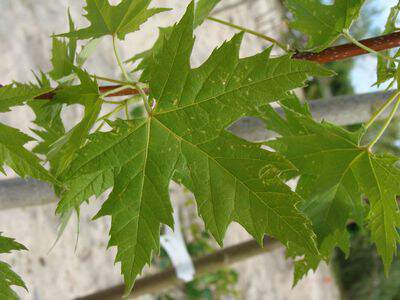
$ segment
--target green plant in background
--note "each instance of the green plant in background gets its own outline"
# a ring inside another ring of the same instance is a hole
[[[295,284],[310,270],[315,270],[322,260],[329,261],[336,247],[349,251],[349,236],[345,226],[351,219],[370,235],[387,273],[397,251],[399,214],[396,198],[400,193],[400,170],[397,166],[398,157],[377,151],[376,146],[388,129],[400,103],[400,91],[396,91],[365,125],[353,131],[325,122],[314,121],[306,103],[302,103],[293,95],[293,90],[306,86],[310,78],[325,78],[336,74],[314,61],[297,59],[289,46],[249,29],[214,18],[207,18],[242,31],[216,49],[200,67],[192,68],[189,63],[195,41],[193,30],[203,23],[219,0],[191,2],[181,20],[172,26],[161,29],[154,47],[128,60],[138,65],[130,72],[118,52],[118,43],[153,15],[167,12],[167,8],[149,8],[150,0],[124,0],[114,7],[106,0],[86,0],[86,16],[91,25],[77,30],[69,16],[69,32],[53,37],[52,70],[38,73],[36,83],[23,84],[14,82],[0,89],[0,113],[19,105],[29,105],[36,115],[35,124],[42,128],[33,132],[38,136],[37,147],[31,152],[23,146],[34,138],[0,123],[0,164],[8,166],[20,176],[37,178],[51,183],[60,199],[56,212],[62,219],[62,230],[73,212],[79,213],[80,205],[112,188],[110,194],[95,218],[111,216],[109,247],[117,247],[116,262],[120,262],[127,294],[131,292],[136,278],[159,250],[160,225],[174,226],[168,188],[171,180],[181,183],[194,194],[198,212],[208,233],[221,245],[230,222],[238,222],[261,244],[266,234],[278,239],[287,249],[287,256],[295,260]],[[308,37],[307,51],[323,51],[341,37],[380,58],[380,62],[390,63],[378,73],[386,80],[397,82],[398,57],[390,53],[381,53],[367,47],[350,34],[350,28],[364,4],[364,0],[337,0],[331,5],[325,5],[317,0],[287,0],[287,5],[293,15],[292,27]],[[92,74],[81,67],[100,37],[111,36],[116,63],[124,76],[122,80]],[[258,144],[246,141],[227,131],[228,126],[244,116],[255,116],[264,120],[266,127],[280,135],[277,139]],[[215,295],[230,293],[231,283],[237,280],[232,272],[223,271],[202,278],[186,287],[194,294],[208,294],[204,282],[213,282]],[[272,46],[253,56],[241,58],[239,52],[244,33],[253,34],[278,46],[285,54],[271,57]],[[84,107],[83,119],[70,130],[66,130],[60,115],[69,104]],[[373,136],[369,135],[379,115],[391,106],[389,115]],[[299,183],[294,192],[287,184],[287,180],[299,177]],[[77,41],[91,39],[77,54]],[[285,116],[279,115],[271,103],[275,103],[283,109]],[[100,81],[118,85],[101,87]],[[113,106],[110,112],[103,113],[103,108]],[[341,58],[337,52],[331,56],[333,60]],[[124,117],[118,117],[121,111],[125,111]],[[266,144],[275,151],[264,149]],[[202,241],[205,250],[208,242]]]

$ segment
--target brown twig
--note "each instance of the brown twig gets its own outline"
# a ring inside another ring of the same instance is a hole
[[[318,53],[306,52],[300,53],[296,53],[292,58],[298,59],[314,61],[321,63],[325,63],[337,61],[346,59],[352,57],[369,53],[354,44],[350,43],[342,45],[331,47],[324,50]],[[366,46],[376,51],[388,50],[400,46],[400,32],[396,32],[392,33],[359,41]]]
[[[314,62],[325,63],[342,60],[360,55],[367,54],[368,52],[351,43],[328,48],[318,53],[308,52],[299,52],[293,55],[293,58],[303,60],[316,61]],[[366,46],[376,51],[388,50],[400,46],[400,32],[396,32],[392,33],[359,41]],[[139,91],[135,89],[128,89],[117,93],[108,95],[109,97],[133,95],[139,94]],[[54,92],[52,92],[36,97],[38,99],[51,100],[54,96]],[[120,87],[120,85],[114,85],[112,86],[101,86],[99,91],[104,92]],[[148,94],[148,89],[144,91]]]

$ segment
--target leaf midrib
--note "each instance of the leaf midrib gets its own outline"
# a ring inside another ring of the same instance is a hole
[[[142,208],[144,183],[145,181],[147,164],[148,152],[150,140],[151,128],[151,121],[145,123],[147,127],[147,140],[145,150],[145,156],[143,162],[143,173],[140,191],[140,195],[139,199],[140,203],[139,205],[138,216],[136,219],[136,235],[134,244],[132,247],[136,248],[138,244],[139,221],[141,218],[140,219]],[[133,269],[135,265],[134,261],[136,256],[134,256],[134,259],[130,267],[130,271],[129,274],[132,275]],[[148,219],[144,218],[145,222],[146,221]]]

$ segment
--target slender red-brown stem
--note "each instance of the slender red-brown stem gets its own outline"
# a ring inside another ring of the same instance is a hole
[[[351,43],[342,45],[331,47],[324,50],[318,53],[307,52],[297,53],[292,58],[314,61],[321,63],[325,63],[337,61],[360,55],[367,54],[367,51]],[[400,32],[397,32],[389,34],[362,40],[359,42],[376,51],[388,50],[400,46]]]
[[[369,53],[368,52],[351,43],[342,45],[331,47],[317,53],[311,52],[299,52],[294,54],[293,58],[297,59],[313,61],[321,63],[326,63],[345,59],[365,54]],[[359,41],[366,46],[376,51],[388,50],[400,46],[400,32],[396,32],[392,33]],[[139,94],[139,91],[135,89],[127,89],[116,93],[108,95],[108,97],[135,95]],[[120,85],[114,85],[110,86],[101,86],[99,91],[103,93],[119,87]],[[37,97],[37,99],[52,99],[54,95],[54,91]],[[147,88],[144,92],[148,93]]]

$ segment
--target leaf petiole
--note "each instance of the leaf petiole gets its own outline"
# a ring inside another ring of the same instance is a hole
[[[110,112],[104,115],[97,120],[98,121],[100,121],[105,120],[109,118],[114,114],[120,112],[125,107],[124,103],[122,103],[119,105]]]
[[[124,109],[127,109],[127,106],[138,101],[137,97],[132,97],[125,100],[119,102],[117,101],[103,101],[106,103],[113,104],[117,104],[118,106],[116,107],[110,112],[104,115],[97,120],[97,122],[100,121],[105,120],[109,118],[113,115],[119,112]],[[128,118],[129,120],[129,117]]]
[[[88,75],[92,78],[95,78],[103,81],[125,85],[129,84],[129,82],[124,81],[110,78],[96,75],[90,74]],[[72,80],[76,78],[78,76],[74,73],[67,76],[61,78],[57,80],[60,83],[64,83]]]
[[[129,114],[129,108],[128,101],[126,101],[124,102],[125,114],[126,120],[129,120],[130,119]]]
[[[131,87],[138,90],[143,102],[143,104],[148,115],[151,115],[152,111],[152,109],[149,104],[148,101],[148,97],[144,91],[140,86],[139,84],[133,84]]]
[[[90,77],[98,79],[104,81],[112,83],[115,83],[125,85],[129,84],[129,82],[120,80],[113,79],[101,76],[94,75],[90,75]]]
[[[123,63],[118,53],[116,42],[116,38],[114,34],[113,39],[113,47],[115,56],[118,64],[123,74],[123,75],[128,82],[132,83],[128,85],[126,85],[126,87],[136,89],[138,90],[142,98],[144,106],[149,116],[151,114],[152,110],[148,102],[148,98],[143,90],[137,83],[133,83],[130,78],[126,70],[123,65]],[[127,111],[127,115],[128,117],[128,113]]]
[[[284,44],[271,37],[268,36],[256,31],[237,25],[217,18],[211,17],[207,17],[207,19],[224,25],[240,30],[258,37],[268,41],[274,44],[286,52],[288,51],[288,47]]]
[[[113,48],[116,59],[118,64],[125,79],[129,82],[131,82],[131,80],[128,75],[128,74],[123,65],[123,63],[119,55],[116,43],[116,37],[114,34],[112,38],[113,44]]]
[[[383,126],[374,139],[368,144],[367,149],[370,151],[375,144],[376,144],[387,128],[391,122],[400,104],[399,92],[395,94],[397,98],[397,100],[394,105],[392,109]]]
[[[380,114],[391,104],[392,104],[395,99],[400,95],[400,91],[396,91],[398,92],[393,93],[378,110],[374,113],[369,121],[364,125],[365,129],[368,129],[375,121]]]

